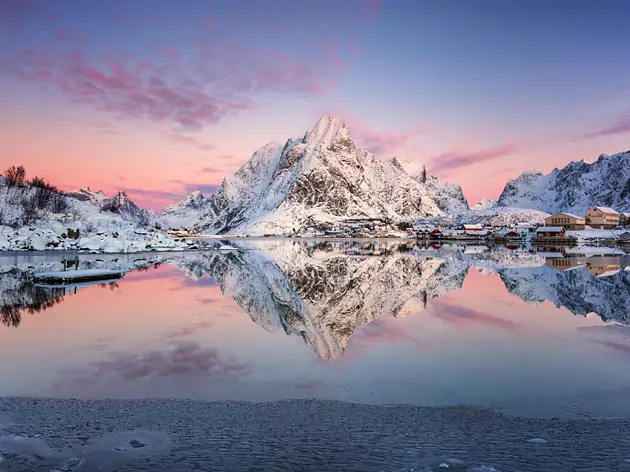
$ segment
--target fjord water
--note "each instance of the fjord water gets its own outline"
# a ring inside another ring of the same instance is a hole
[[[79,267],[139,267],[116,283],[51,289],[24,286],[15,270],[2,273],[4,327],[0,326],[0,396],[104,398],[151,398],[156,397],[260,401],[303,398],[329,399],[371,404],[476,405],[525,416],[554,417],[630,417],[630,326],[630,276],[626,256],[580,257],[567,258],[557,254],[550,259],[530,249],[470,246],[429,248],[414,244],[349,242],[247,241],[229,241],[236,250],[115,256],[92,255],[76,256]],[[65,256],[53,254],[36,256],[2,256],[1,266],[56,268]]]

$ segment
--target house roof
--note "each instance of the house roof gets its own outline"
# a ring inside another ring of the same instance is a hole
[[[550,233],[559,232],[557,233],[564,231],[564,227],[552,226],[546,226],[542,227],[538,227],[537,232],[545,232]]]
[[[590,209],[598,209],[603,212],[606,213],[618,214],[618,212],[612,208],[600,206],[595,206]]]
[[[559,212],[547,218],[551,218],[557,215],[561,214],[567,216],[571,218],[582,219],[583,221],[584,217],[585,216],[581,216],[566,212]]]
[[[463,224],[463,228],[465,229],[478,230],[482,230],[483,228],[484,227],[480,224]]]
[[[626,212],[620,214],[623,215],[625,217],[630,218],[630,213]]]

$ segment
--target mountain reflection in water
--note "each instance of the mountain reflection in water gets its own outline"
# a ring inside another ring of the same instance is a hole
[[[128,270],[145,270],[167,264],[180,270],[194,281],[208,275],[218,283],[224,295],[232,297],[254,322],[265,330],[301,336],[322,359],[338,359],[343,355],[357,327],[368,324],[385,315],[401,318],[423,311],[431,300],[461,289],[471,266],[485,273],[498,274],[509,293],[530,304],[549,301],[558,307],[565,307],[575,315],[598,314],[603,321],[629,325],[630,319],[630,259],[623,255],[591,257],[581,254],[548,253],[549,257],[518,246],[489,248],[482,245],[430,247],[409,243],[277,241],[276,240],[229,241],[237,250],[227,251],[210,250],[192,253],[153,255],[147,259],[125,256],[79,257],[74,268],[112,268]],[[5,326],[18,326],[24,312],[32,314],[50,308],[89,284],[60,287],[34,286],[26,272],[18,267],[2,274],[0,315]],[[56,269],[61,262],[47,262],[46,269]],[[104,284],[114,290],[118,285]],[[36,261],[28,266],[38,268]]]

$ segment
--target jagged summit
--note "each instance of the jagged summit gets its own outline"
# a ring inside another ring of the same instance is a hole
[[[602,205],[615,208],[618,212],[630,210],[630,151],[610,155],[602,155],[594,162],[590,164],[580,161],[574,161],[560,169],[556,168],[546,175],[534,170],[526,171],[517,178],[508,182],[497,202],[497,206],[535,209],[551,213],[562,211],[582,214],[594,205]]]
[[[395,156],[390,160],[391,164],[406,172],[411,175],[412,169],[413,171],[414,164],[408,157],[404,156]]]

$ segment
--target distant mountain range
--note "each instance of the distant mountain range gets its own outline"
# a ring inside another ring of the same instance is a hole
[[[428,175],[424,167],[420,173],[411,173],[411,162],[401,155],[385,161],[367,150],[357,148],[343,120],[330,116],[324,116],[300,138],[287,140],[284,144],[270,143],[260,148],[232,177],[226,177],[214,195],[206,197],[199,191],[193,192],[178,203],[165,208],[160,214],[138,208],[123,191],[107,199],[102,192],[92,192],[89,188],[70,193],[71,197],[92,203],[100,208],[139,222],[159,223],[162,227],[194,229],[202,233],[219,234],[244,234],[283,233],[322,221],[332,221],[353,217],[382,217],[398,222],[427,218],[440,218],[491,224],[526,222],[539,225],[547,214],[562,211],[584,213],[590,206],[603,205],[622,211],[630,211],[630,151],[608,156],[602,155],[595,163],[573,162],[546,175],[536,171],[528,171],[507,183],[498,200],[484,199],[470,208],[460,186],[448,183],[434,175]]]
[[[551,173],[544,175],[537,171],[527,171],[514,180],[508,182],[496,204],[497,207],[523,208],[535,209],[550,213],[561,211],[583,214],[591,207],[597,205],[611,207],[619,211],[630,211],[630,150],[614,155],[601,155],[593,164],[588,164],[583,161],[572,162],[561,169],[554,169]]]

